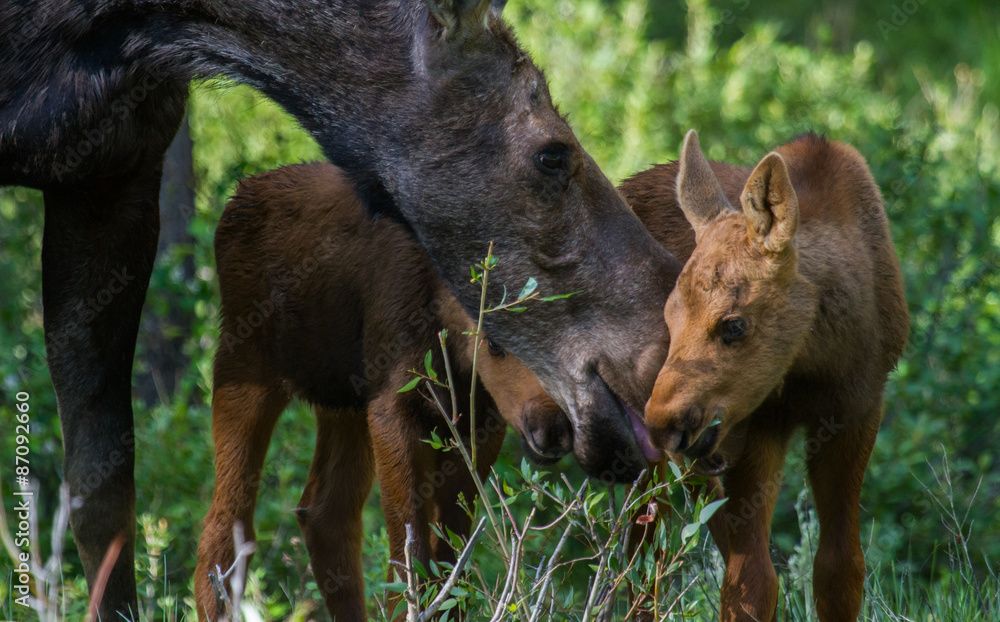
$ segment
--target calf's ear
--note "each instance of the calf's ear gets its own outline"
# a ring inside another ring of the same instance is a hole
[[[692,128],[685,137],[681,153],[679,174],[677,180],[677,195],[679,204],[685,216],[694,229],[697,241],[712,220],[721,212],[732,208],[708,161],[701,150],[697,133]]]
[[[748,226],[747,234],[761,249],[774,253],[782,252],[791,242],[797,229],[799,218],[798,200],[784,160],[777,152],[771,152],[760,161],[751,174],[741,195],[741,202]]]

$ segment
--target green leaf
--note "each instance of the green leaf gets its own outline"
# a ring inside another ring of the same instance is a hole
[[[538,285],[537,280],[533,277],[529,277],[527,281],[521,291],[518,297],[519,300],[523,299],[532,294],[537,289]]]
[[[582,292],[582,290],[569,293],[543,297],[538,299],[545,302],[568,298],[574,295]]]
[[[519,313],[524,311],[528,308],[524,306],[520,306],[518,307],[509,307],[507,310],[511,312]]]
[[[426,372],[429,377],[435,380],[437,379],[437,375],[436,371],[432,368],[432,351],[428,350],[426,354],[424,359],[425,367]]]
[[[676,480],[682,480],[683,474],[678,465],[671,460],[669,460],[668,465],[670,469]]]
[[[723,498],[712,502],[706,505],[700,512],[698,520],[701,523],[706,523],[727,500],[727,498]]]
[[[421,377],[416,375],[414,378],[396,392],[401,393],[407,392],[413,389],[420,383]]]
[[[383,589],[387,591],[400,593],[404,592],[407,588],[407,582],[391,582],[382,584]]]
[[[442,604],[439,610],[442,611],[446,611],[456,606],[458,601],[454,598],[447,598]]]
[[[586,501],[588,512],[593,512],[595,507],[606,497],[606,493],[600,492],[588,498]]]
[[[431,430],[431,439],[424,441],[428,444],[434,449],[437,450],[443,448],[445,445],[444,441],[440,438],[435,429]]]
[[[689,524],[684,527],[681,533],[681,538],[684,543],[693,536],[698,533],[702,523],[695,522]]]

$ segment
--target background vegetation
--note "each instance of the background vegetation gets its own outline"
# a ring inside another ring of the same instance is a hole
[[[813,130],[853,144],[866,156],[883,191],[904,276],[913,324],[910,345],[887,390],[885,418],[863,491],[862,534],[871,577],[866,617],[898,615],[970,620],[998,616],[995,564],[1000,554],[1000,225],[1000,7],[985,0],[943,3],[910,0],[878,3],[722,0],[510,0],[506,15],[548,76],[553,94],[583,143],[610,177],[615,180],[676,156],[685,130],[697,128],[709,157],[747,165],[798,133]],[[212,81],[194,86],[189,119],[193,150],[193,201],[179,203],[178,213],[189,221],[187,235],[160,255],[145,313],[159,320],[141,339],[136,361],[137,385],[159,376],[156,349],[163,336],[174,338],[190,362],[172,383],[155,382],[136,402],[138,508],[145,513],[140,531],[140,575],[149,615],[162,620],[187,614],[197,538],[211,493],[210,370],[218,316],[218,294],[211,249],[215,223],[237,179],[287,163],[321,159],[317,146],[285,114],[253,91]],[[0,190],[0,407],[4,427],[0,453],[12,455],[13,394],[22,390],[32,395],[32,466],[39,480],[43,532],[55,514],[61,477],[61,440],[54,397],[44,360],[39,262],[42,226],[41,194],[19,187]],[[299,404],[283,418],[271,446],[258,513],[258,552],[251,569],[251,590],[263,615],[281,619],[318,597],[293,514],[313,450],[313,419]],[[797,618],[807,619],[808,557],[816,535],[800,458],[791,456],[773,531],[774,556]],[[375,490],[366,517],[366,569],[373,594],[385,576],[386,542]],[[63,564],[68,619],[82,618],[85,590],[71,540]],[[524,486],[518,449],[512,441],[497,470],[515,486]],[[0,619],[23,615],[10,604],[7,558],[0,558]],[[588,571],[583,564],[558,587],[563,598],[586,593]],[[709,547],[689,551],[689,573],[718,567]],[[689,611],[700,619],[713,618],[710,583],[703,604]],[[571,464],[559,465],[577,485],[584,478]],[[521,517],[532,504],[529,494],[513,510]],[[946,458],[951,479],[941,478]],[[0,480],[9,486],[5,463]]]

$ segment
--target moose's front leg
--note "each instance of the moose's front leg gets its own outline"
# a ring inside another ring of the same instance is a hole
[[[816,441],[815,449],[807,446],[809,476],[820,524],[820,540],[814,563],[814,590],[819,618],[822,622],[839,622],[856,620],[861,608],[865,570],[865,565],[859,531],[860,494],[865,472],[875,440],[880,420],[881,403],[861,422],[849,425],[838,418],[822,419],[809,430],[809,442]]]
[[[727,562],[721,595],[720,616],[723,622],[765,621],[774,619],[778,594],[778,579],[769,554],[770,525],[781,484],[787,436],[776,431],[755,430],[748,433],[745,449],[741,456],[724,478],[724,490],[729,499],[713,519],[714,523],[713,534],[719,543]]]
[[[138,614],[133,563],[135,528],[134,439],[131,400],[131,371],[139,320],[156,251],[159,226],[157,201],[161,169],[158,165],[133,176],[87,186],[45,190],[45,219],[42,257],[44,324],[48,362],[59,408],[65,451],[64,473],[74,502],[70,520],[92,599],[105,555],[113,556],[97,611],[104,620],[119,619],[119,612],[130,619]],[[115,542],[121,548],[114,554]]]

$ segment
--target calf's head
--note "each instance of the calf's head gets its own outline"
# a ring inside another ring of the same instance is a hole
[[[535,375],[512,355],[508,354],[496,343],[489,339],[481,341],[477,365],[480,379],[495,402],[500,413],[506,422],[520,434],[524,448],[533,461],[544,464],[555,462],[573,450],[572,426],[561,409],[544,390]]]
[[[812,325],[814,310],[812,287],[798,272],[795,236],[799,221],[798,201],[784,161],[778,153],[769,153],[753,170],[740,197],[742,212],[732,207],[700,148],[697,135],[692,129],[685,138],[677,184],[679,204],[696,233],[697,244],[665,306],[664,316],[670,332],[669,352],[645,411],[654,444],[666,450],[702,459],[708,472],[724,469],[724,457],[716,453],[720,443],[734,425],[748,417],[783,380]]]
[[[574,455],[587,473],[608,479],[631,481],[646,464],[643,454],[651,452],[640,413],[666,354],[667,333],[659,315],[681,264],[655,242],[584,149],[553,104],[543,75],[519,46],[498,13],[504,2],[484,0],[427,0],[430,10],[417,24],[412,56],[416,69],[411,95],[393,115],[395,122],[376,128],[386,139],[380,154],[386,189],[456,297],[472,315],[479,310],[480,286],[469,282],[469,267],[483,258],[491,241],[500,263],[491,275],[490,305],[500,301],[502,287],[516,292],[533,276],[542,295],[576,293],[569,298],[532,306],[524,313],[496,312],[487,315],[484,327],[495,343],[527,365],[573,423]]]
[[[479,352],[476,358],[477,372],[483,386],[493,400],[503,420],[519,434],[524,448],[533,461],[540,463],[555,462],[573,450],[573,432],[570,422],[562,410],[543,389],[536,376],[516,358],[490,339],[479,341]],[[442,309],[453,339],[461,342],[457,353],[460,358],[458,362],[462,367],[471,368],[475,344],[472,334],[476,327],[457,301],[448,294],[444,294]]]

